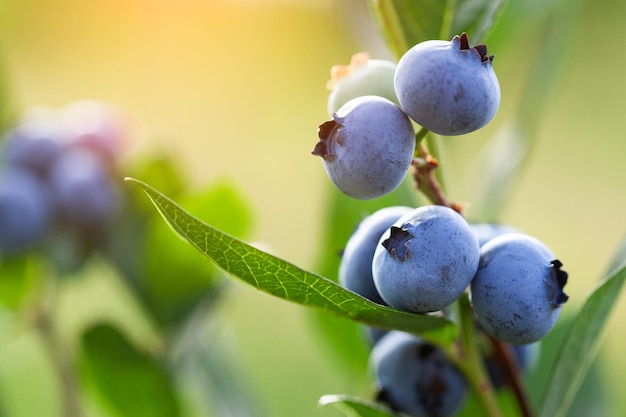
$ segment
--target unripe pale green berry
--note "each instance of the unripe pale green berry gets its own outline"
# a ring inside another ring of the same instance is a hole
[[[395,63],[387,60],[375,59],[370,59],[369,55],[365,53],[358,53],[353,56],[350,65],[335,65],[331,70],[331,79],[327,85],[331,90],[328,100],[327,108],[329,116],[336,112],[346,103],[354,98],[367,95],[373,95],[386,98],[399,105],[394,88],[394,79],[396,67]]]

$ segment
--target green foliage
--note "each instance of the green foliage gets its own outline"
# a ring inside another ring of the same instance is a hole
[[[505,4],[506,0],[460,0],[456,1],[426,0],[370,0],[368,3],[376,19],[388,45],[398,59],[407,49],[420,42],[432,39],[450,39],[455,35],[459,35],[463,32],[467,32],[471,41],[477,43],[484,39],[489,29],[493,26]]]
[[[212,260],[225,271],[260,290],[289,301],[317,308],[374,326],[390,329],[398,329],[418,333],[426,339],[436,341],[444,345],[450,344],[456,336],[455,326],[447,320],[439,317],[413,314],[381,306],[343,288],[336,283],[319,275],[303,270],[292,264],[260,250],[212,227],[188,213],[167,197],[143,182],[129,178],[144,190],[164,219],[174,232],[189,242],[193,247]]]
[[[565,416],[600,346],[602,331],[622,289],[626,276],[626,243],[619,252],[614,263],[622,262],[604,277],[585,302],[575,318],[561,347],[559,355],[553,368],[551,380],[544,394],[544,399],[538,415],[542,417],[560,417]]]
[[[181,415],[178,397],[170,376],[159,361],[151,355],[136,348],[120,331],[110,324],[100,323],[87,330],[83,335],[80,360],[80,364],[85,385],[91,389],[102,403],[115,416],[131,416],[176,417]]]
[[[345,416],[350,417],[392,417],[396,415],[386,408],[379,405],[379,404],[361,399],[357,397],[345,395],[326,395],[320,398],[319,403],[324,406],[333,405],[343,412]]]

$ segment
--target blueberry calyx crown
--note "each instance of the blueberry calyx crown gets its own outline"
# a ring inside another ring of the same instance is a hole
[[[405,261],[409,258],[408,244],[414,236],[406,230],[400,227],[392,226],[390,229],[390,237],[386,239],[382,242],[382,246],[386,249],[391,256],[395,256],[399,261]]]
[[[318,136],[320,140],[315,146],[311,153],[314,155],[319,156],[326,160],[332,160],[335,154],[330,150],[334,140],[341,144],[341,140],[338,135],[338,131],[342,126],[337,120],[336,116],[334,116],[333,120],[326,121],[318,127]]]
[[[550,280],[547,285],[552,289],[553,293],[551,299],[551,304],[556,308],[560,306],[567,301],[569,297],[563,290],[563,289],[567,282],[568,278],[568,273],[560,268],[564,265],[557,259],[551,261],[552,267],[550,275]],[[557,286],[553,285],[555,280],[556,285]]]
[[[463,32],[460,36],[458,35],[453,38],[452,41],[458,41],[460,44],[460,50],[469,50],[473,49],[478,53],[480,57],[482,62],[492,62],[494,58],[494,55],[487,55],[487,46],[484,44],[480,44],[473,47],[469,47],[469,39],[467,33]]]

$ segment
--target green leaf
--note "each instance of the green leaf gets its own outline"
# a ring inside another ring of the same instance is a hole
[[[487,33],[495,23],[506,2],[506,0],[369,0],[370,9],[381,30],[389,48],[398,59],[404,52],[414,45],[425,40],[438,39],[449,40],[455,35],[459,35],[463,32],[467,32],[471,41],[475,44],[483,40]]]
[[[452,343],[456,336],[456,327],[449,320],[438,317],[408,313],[379,305],[343,288],[338,284],[321,276],[304,270],[288,262],[253,247],[208,225],[185,211],[170,199],[143,182],[128,177],[128,180],[142,187],[172,230],[227,272],[260,290],[292,302],[324,310],[343,317],[387,329],[397,329],[419,334],[426,340],[445,345]]]
[[[86,386],[92,390],[107,409],[115,415],[122,416],[176,417],[181,415],[180,405],[170,377],[160,362],[146,353],[138,350],[113,326],[101,323],[95,325],[86,331],[82,339],[82,346],[80,358],[81,374]]]
[[[346,395],[325,395],[320,398],[319,403],[320,405],[325,406],[331,404],[335,406],[344,413],[345,416],[350,417],[396,417],[398,416],[388,409],[374,402],[368,401],[357,397]]]
[[[200,257],[192,247],[177,239],[172,239],[171,233],[156,214],[147,226],[145,248],[142,258],[145,270],[141,275],[140,293],[150,308],[153,314],[160,322],[168,325],[178,323],[188,315],[198,303],[216,290],[222,276],[214,265]],[[186,206],[192,207],[206,219],[220,228],[236,236],[243,236],[250,230],[251,216],[247,204],[231,181],[222,180],[211,184],[200,191],[180,197]]]
[[[562,345],[540,408],[539,417],[564,417],[568,410],[600,346],[604,325],[616,302],[626,278],[626,245],[622,245],[613,264],[620,263],[605,278],[600,281],[596,288],[588,298],[575,318]]]

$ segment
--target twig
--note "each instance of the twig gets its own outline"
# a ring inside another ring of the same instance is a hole
[[[412,174],[416,184],[416,188],[424,194],[433,204],[445,206],[453,209],[461,214],[463,209],[461,205],[450,201],[446,196],[441,187],[435,175],[435,171],[439,166],[438,161],[433,157],[429,153],[424,145],[420,143],[412,163],[413,170]]]

